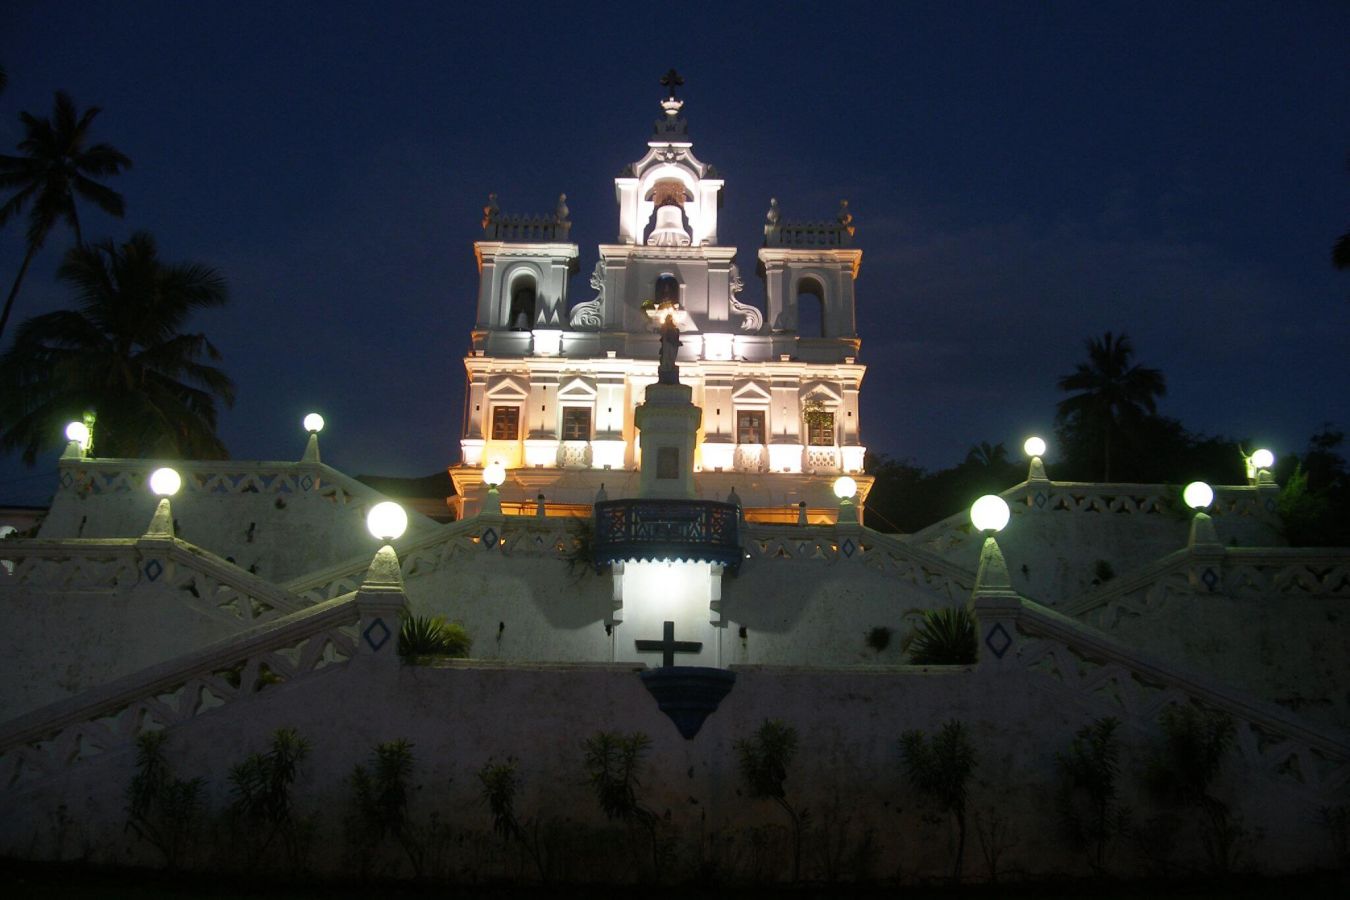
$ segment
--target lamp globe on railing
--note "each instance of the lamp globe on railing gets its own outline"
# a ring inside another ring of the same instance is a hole
[[[1188,507],[1198,511],[1203,511],[1212,505],[1214,498],[1214,493],[1212,487],[1201,480],[1187,484],[1183,490],[1183,500]]]
[[[174,468],[162,467],[153,471],[148,479],[148,485],[152,493],[160,498],[146,535],[161,537],[174,537],[174,522],[169,498],[182,488],[182,478]]]
[[[381,544],[370,565],[358,596],[358,605],[368,601],[372,595],[398,595],[402,602],[407,600],[402,595],[402,579],[399,561],[391,542],[404,535],[408,524],[408,516],[402,506],[392,501],[383,501],[371,507],[366,516],[367,529]],[[368,619],[367,612],[362,610],[362,623]],[[388,633],[388,625],[372,626],[382,628]]]
[[[368,529],[373,536],[387,544],[400,537],[405,533],[408,523],[408,517],[402,506],[392,501],[384,501],[374,505],[367,514],[366,523]]]
[[[150,476],[148,482],[150,489],[155,495],[166,498],[175,494],[181,489],[182,481],[180,474],[174,468],[162,467],[153,472]]]
[[[1246,460],[1247,476],[1251,484],[1272,483],[1273,477],[1270,471],[1275,462],[1275,455],[1268,449],[1261,448],[1254,451]]]
[[[1012,588],[1006,564],[994,535],[1006,527],[1010,519],[1010,509],[1006,501],[998,495],[984,495],[973,503],[970,510],[970,516],[973,526],[985,535],[980,555],[972,598],[977,602],[991,598],[998,598],[1000,602],[1017,602],[1017,596]]]
[[[311,412],[303,417],[302,426],[308,434],[306,449],[301,462],[314,463],[319,463],[320,459],[318,443],[318,434],[324,429],[325,421],[322,415],[316,412]]]
[[[89,427],[84,421],[71,421],[65,428],[64,433],[68,443],[61,458],[68,459],[80,459],[85,457],[90,446],[92,435]]]
[[[499,486],[506,481],[506,468],[500,460],[493,460],[483,469],[482,480],[488,487],[481,509],[481,514],[496,515],[501,515],[500,497],[498,491]]]
[[[839,502],[838,522],[842,524],[856,524],[858,520],[857,507],[854,500],[858,492],[858,488],[856,480],[846,474],[835,480],[832,487],[833,491]]]
[[[970,518],[976,529],[990,536],[1006,527],[1010,518],[1010,509],[1006,501],[998,495],[984,495],[975,501],[970,510]]]
[[[1030,461],[1029,468],[1028,481],[1043,481],[1048,480],[1044,467],[1043,458],[1047,449],[1047,443],[1040,436],[1030,436],[1024,441],[1023,448],[1024,452]]]
[[[1182,492],[1183,502],[1194,511],[1190,529],[1189,544],[1193,549],[1197,545],[1213,547],[1219,544],[1212,518],[1204,511],[1211,506],[1214,500],[1214,492],[1211,486],[1201,480],[1186,485]]]

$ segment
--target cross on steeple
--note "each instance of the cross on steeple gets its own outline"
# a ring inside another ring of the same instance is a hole
[[[684,85],[684,80],[673,67],[660,79],[660,84],[668,88],[670,98],[676,98],[676,87]]]
[[[664,621],[663,626],[663,637],[661,641],[647,640],[635,640],[636,649],[640,652],[659,652],[663,653],[662,662],[662,667],[670,667],[674,665],[674,656],[675,652],[692,653],[701,653],[703,642],[679,641],[674,641],[674,621]]]

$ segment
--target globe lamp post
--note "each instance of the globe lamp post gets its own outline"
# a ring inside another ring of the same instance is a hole
[[[1275,456],[1270,450],[1262,448],[1254,451],[1246,460],[1247,477],[1250,483],[1254,485],[1273,482],[1273,477],[1270,471],[1275,462]]]
[[[1048,480],[1044,467],[1043,458],[1047,449],[1047,443],[1039,436],[1031,436],[1026,439],[1023,445],[1023,451],[1030,460],[1029,467],[1028,481],[1044,481]]]
[[[160,498],[146,534],[161,537],[174,537],[174,522],[169,498],[181,489],[182,479],[177,471],[168,467],[161,467],[152,472],[148,480],[148,485],[152,493]]]
[[[408,523],[407,512],[398,504],[391,501],[384,501],[373,505],[366,515],[366,528],[381,544],[372,561],[356,598],[360,616],[359,626],[363,650],[377,655],[398,632],[398,619],[406,610],[407,600],[403,590],[403,582],[398,556],[390,543],[405,534]],[[397,660],[397,653],[384,653],[385,658]]]
[[[64,434],[68,442],[67,447],[63,454],[63,458],[71,458],[80,459],[85,457],[90,446],[92,434],[88,425],[81,421],[72,421],[66,426]]]
[[[307,446],[302,458],[302,462],[319,463],[320,459],[318,443],[318,434],[323,430],[325,423],[323,416],[316,412],[311,412],[303,417],[302,426],[308,434]]]
[[[978,652],[981,663],[1002,661],[1012,646],[1017,632],[1016,619],[1021,607],[1021,598],[1012,587],[1007,566],[994,535],[1006,527],[1010,519],[1010,508],[1002,496],[985,495],[975,501],[970,510],[971,523],[985,535],[969,607],[976,620],[976,634],[984,634],[983,645],[993,656],[985,657],[983,648]]]
[[[480,514],[497,515],[501,514],[500,498],[498,488],[506,480],[506,468],[500,460],[494,460],[483,469],[482,480],[489,487],[484,498]]]
[[[1189,539],[1190,546],[1205,545],[1218,545],[1218,538],[1211,517],[1205,512],[1214,502],[1214,492],[1211,486],[1201,481],[1196,481],[1185,486],[1182,493],[1183,502],[1195,512],[1192,520]]]
[[[835,480],[832,487],[833,491],[839,502],[838,523],[843,524],[856,524],[858,520],[858,511],[854,499],[857,494],[857,482],[849,476],[845,475]]]

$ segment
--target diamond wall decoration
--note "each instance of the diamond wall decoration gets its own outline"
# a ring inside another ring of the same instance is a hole
[[[985,639],[985,644],[994,654],[996,658],[1001,659],[1012,644],[1012,639],[1001,622],[995,624],[988,632]]]
[[[144,569],[144,573],[148,579],[152,582],[156,581],[159,576],[163,573],[163,565],[156,559],[152,559],[146,565]]]
[[[377,618],[363,631],[363,636],[372,651],[378,652],[390,638],[392,634],[381,618]]]

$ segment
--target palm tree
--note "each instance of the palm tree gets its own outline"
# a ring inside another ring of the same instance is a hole
[[[1058,386],[1061,390],[1074,393],[1059,403],[1057,408],[1060,421],[1074,419],[1080,425],[1101,435],[1103,446],[1103,481],[1110,481],[1112,445],[1119,433],[1143,417],[1144,413],[1156,414],[1156,399],[1166,393],[1165,378],[1159,370],[1131,364],[1133,349],[1130,339],[1124,333],[1116,337],[1108,330],[1101,339],[1087,339],[1088,362],[1079,364],[1074,372],[1059,379]]]
[[[92,106],[79,116],[69,95],[57,91],[52,118],[43,120],[25,111],[19,115],[27,134],[17,146],[22,156],[0,156],[0,188],[17,190],[0,208],[0,227],[31,203],[27,236],[27,251],[0,315],[0,338],[4,333],[17,293],[32,260],[58,222],[64,219],[74,231],[77,245],[84,244],[75,199],[77,195],[117,218],[124,215],[124,197],[93,178],[117,174],[131,166],[131,160],[108,143],[89,145],[89,127],[101,109]]]
[[[126,244],[77,245],[68,252],[57,277],[73,287],[79,307],[31,318],[20,325],[14,345],[0,358],[0,420],[8,425],[0,439],[0,451],[22,448],[24,461],[31,466],[41,450],[60,443],[63,424],[91,409],[96,415],[93,450],[108,457],[176,456],[190,458],[224,458],[226,450],[216,434],[217,398],[232,406],[234,383],[218,368],[198,361],[204,356],[217,361],[221,356],[205,335],[181,332],[193,310],[220,306],[228,299],[225,281],[215,270],[198,264],[173,265],[160,261],[152,235],[137,231]]]

